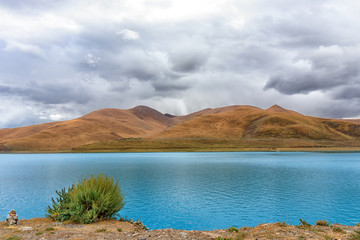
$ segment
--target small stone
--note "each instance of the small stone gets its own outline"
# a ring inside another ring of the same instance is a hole
[[[187,233],[185,232],[180,232],[179,234],[182,238],[186,238],[187,237]]]
[[[6,219],[6,223],[10,225],[14,225],[17,224],[18,220],[18,217],[15,210],[11,210],[13,211],[10,211],[8,217]]]
[[[19,229],[19,230],[24,231],[31,231],[34,229],[31,227],[22,227],[20,228]]]

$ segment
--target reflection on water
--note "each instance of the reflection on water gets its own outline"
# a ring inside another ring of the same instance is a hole
[[[0,217],[3,221],[9,211],[14,208],[22,218],[42,217],[56,190],[69,186],[80,177],[100,173],[110,175],[119,181],[126,196],[127,204],[120,214],[129,218],[140,219],[150,228],[205,229],[227,228],[231,226],[252,226],[266,222],[285,221],[292,224],[299,224],[299,217],[313,223],[321,219],[344,224],[354,224],[360,221],[360,153],[253,153],[126,153],[82,154],[0,154]]]

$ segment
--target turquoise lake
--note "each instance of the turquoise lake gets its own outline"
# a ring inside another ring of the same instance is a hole
[[[119,181],[127,203],[120,215],[129,218],[140,219],[151,229],[165,228],[206,230],[246,226],[255,226],[261,223],[283,221],[292,224],[299,224],[299,217],[313,224],[318,220],[326,220],[335,223],[353,225],[360,222],[360,153],[324,153],[300,152],[284,153],[262,152],[220,152],[216,153],[119,153],[65,154],[0,154],[0,220],[4,221],[10,209],[16,209],[20,218],[44,217],[47,206],[51,203],[51,197],[55,197],[55,190],[72,185],[79,177],[102,173],[112,176]]]

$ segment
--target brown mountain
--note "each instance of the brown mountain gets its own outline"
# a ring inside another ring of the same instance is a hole
[[[10,129],[0,129],[0,149],[11,151],[63,151],[89,144],[105,143],[112,140],[118,141],[133,138],[142,138],[151,141],[158,141],[158,139],[238,139],[247,140],[296,139],[310,141],[360,141],[360,124],[354,122],[342,120],[311,117],[302,115],[294,111],[288,110],[276,105],[264,110],[256,107],[237,105],[219,108],[206,109],[184,116],[173,116],[169,114],[164,114],[145,106],[139,106],[128,110],[112,109],[104,109],[92,112],[74,120],[48,123],[25,127]]]
[[[63,150],[70,149],[77,146],[102,141],[134,137],[147,137],[160,132],[168,127],[173,125],[173,120],[157,111],[148,107],[143,106],[139,106],[134,108],[126,110],[114,109],[103,109],[95,111],[76,119],[67,121],[41,124],[32,126],[12,129],[0,129],[0,148],[14,150]]]
[[[293,111],[282,108],[279,106],[275,105],[265,110],[250,106],[239,106],[236,108],[218,112],[219,113],[200,114],[171,128],[167,129],[156,135],[156,137],[167,138],[178,138],[182,137],[193,138],[237,138],[292,139],[333,140],[357,140],[360,136],[360,125],[347,121],[335,119],[328,119],[305,116]]]

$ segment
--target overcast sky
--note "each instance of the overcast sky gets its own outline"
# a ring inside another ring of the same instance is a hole
[[[100,108],[129,108],[139,105],[147,105],[160,111],[178,115],[193,112],[204,108],[240,104],[246,104],[264,108],[276,104],[308,115],[337,118],[360,116],[360,0],[354,0],[175,0],[0,0],[0,128],[21,126],[49,121],[71,119]]]

